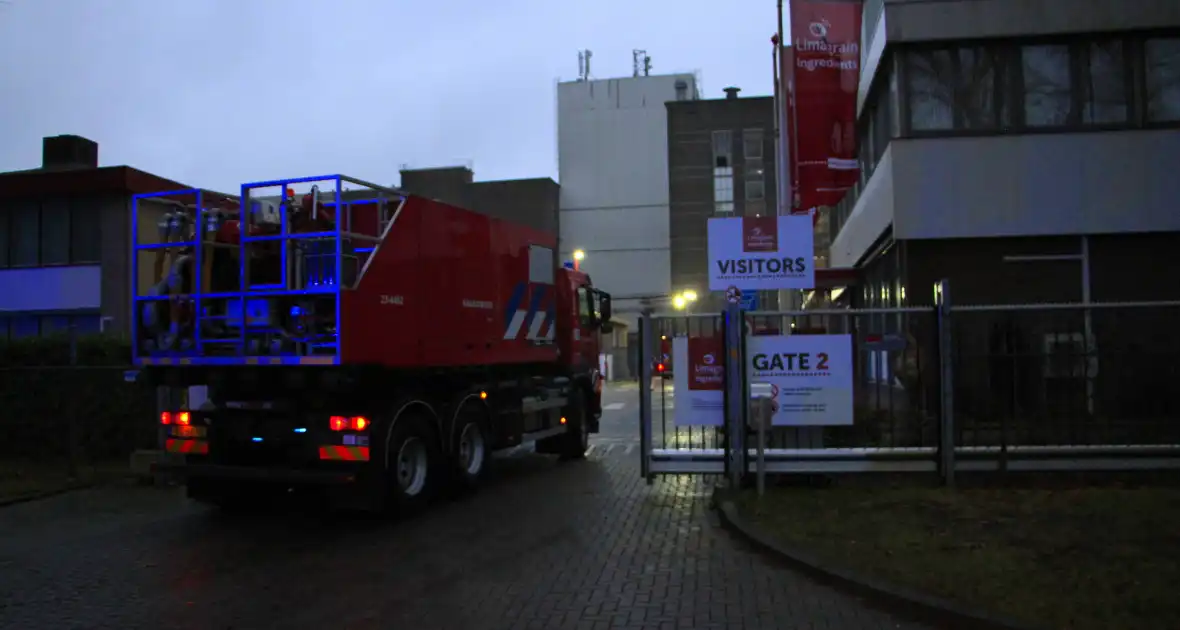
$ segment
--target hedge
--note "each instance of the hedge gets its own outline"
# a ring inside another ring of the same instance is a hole
[[[99,460],[123,457],[138,448],[153,447],[155,443],[155,394],[152,388],[140,383],[124,382],[131,350],[124,339],[105,336],[83,336],[72,345],[67,335],[0,341],[0,458]]]

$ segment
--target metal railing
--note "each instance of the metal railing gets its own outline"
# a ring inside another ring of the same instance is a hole
[[[1180,467],[1180,397],[1170,392],[1180,373],[1180,302],[952,306],[947,283],[940,283],[942,301],[933,307],[757,312],[743,314],[742,348],[757,334],[849,334],[853,339],[853,420],[848,426],[767,427],[763,470],[770,473],[939,472],[946,483],[953,483],[955,471],[1131,470]],[[720,426],[685,426],[674,421],[677,391],[661,378],[641,407],[641,427],[645,433],[643,473],[650,481],[657,474],[722,474],[735,456],[749,473],[756,459],[754,449],[729,450],[728,431],[737,425],[752,442],[755,436],[745,422],[752,412],[727,409]],[[641,343],[641,365],[675,362],[657,354],[664,337],[722,334],[726,315],[645,315],[640,328],[652,332],[652,344]],[[751,384],[744,370],[736,387],[726,380],[727,399],[740,395],[743,405],[752,404]],[[734,348],[726,344],[724,355],[728,361]],[[648,365],[649,379],[657,373]]]

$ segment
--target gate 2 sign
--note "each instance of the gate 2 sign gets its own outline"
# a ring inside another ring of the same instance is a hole
[[[674,337],[673,342],[673,362],[674,424],[678,426],[722,426],[724,422],[724,346],[722,337]]]
[[[785,216],[713,218],[708,219],[709,287],[711,291],[723,291],[732,286],[739,286],[745,291],[814,288],[814,236],[811,216],[803,215]]]
[[[795,334],[783,336],[752,336],[747,339],[748,372],[750,382],[771,383],[777,405],[771,423],[777,426],[836,426],[853,424],[852,335],[803,335]]]

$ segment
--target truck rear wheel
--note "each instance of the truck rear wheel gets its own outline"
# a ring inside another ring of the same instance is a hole
[[[416,511],[426,506],[433,497],[439,485],[441,451],[435,433],[425,417],[412,411],[407,411],[399,418],[395,418],[395,423],[387,437],[385,455],[385,491],[388,507],[398,512],[407,513]]]
[[[481,406],[474,404],[466,404],[456,416],[452,430],[453,439],[452,448],[452,469],[454,480],[454,490],[459,493],[471,492],[476,489],[485,476],[490,464],[491,452],[489,447],[490,437],[485,410]]]

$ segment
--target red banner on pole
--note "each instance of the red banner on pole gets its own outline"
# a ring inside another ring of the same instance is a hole
[[[792,77],[794,118],[791,160],[794,166],[798,206],[795,210],[805,212],[820,206],[835,206],[859,177],[856,142],[856,106],[860,69],[860,40],[862,3],[858,0],[790,0],[792,50],[783,57],[793,57],[792,64],[782,66],[792,70],[782,75]]]

